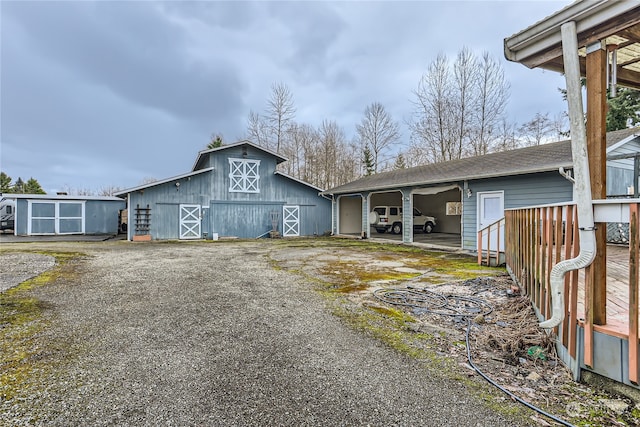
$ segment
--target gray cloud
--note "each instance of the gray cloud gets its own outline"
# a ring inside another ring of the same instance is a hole
[[[453,58],[464,45],[479,53],[486,50],[501,61],[512,87],[508,111],[513,121],[524,122],[539,112],[554,114],[566,108],[555,88],[564,85],[561,76],[508,63],[502,57],[502,39],[565,6],[568,2],[110,2],[66,1],[62,2],[2,2],[1,23],[0,167],[14,178],[33,176],[49,191],[66,185],[95,188],[106,185],[133,186],[146,176],[165,177],[189,171],[197,151],[205,147],[211,132],[221,132],[229,142],[244,135],[248,110],[263,111],[272,82],[285,82],[293,92],[299,121],[317,125],[324,119],[336,120],[351,137],[366,105],[378,100],[401,122],[411,115],[411,94],[424,70],[440,51]]]

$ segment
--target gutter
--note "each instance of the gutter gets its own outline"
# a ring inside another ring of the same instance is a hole
[[[577,31],[575,22],[571,21],[562,25],[561,29],[562,37],[563,57],[567,87],[567,98],[569,106],[572,152],[574,167],[574,176],[573,180],[579,230],[580,251],[577,257],[561,261],[552,268],[550,275],[552,314],[551,318],[539,324],[541,328],[553,328],[559,325],[564,319],[564,277],[567,272],[587,267],[593,262],[596,254],[596,244],[594,220],[586,137],[586,129],[584,116],[580,78],[580,67],[578,53]]]
[[[600,34],[594,34],[592,29],[596,28],[616,17],[622,15],[638,7],[638,0],[588,0],[586,1],[576,1],[552,15],[537,23],[504,40],[504,55],[507,60],[522,63],[530,68],[537,67],[556,54],[559,56],[560,43],[564,44],[560,29],[566,22],[576,22],[576,33],[583,37],[587,36],[593,41],[600,38]],[[546,52],[553,49],[553,53]]]

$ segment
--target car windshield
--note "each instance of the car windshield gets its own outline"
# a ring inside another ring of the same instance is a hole
[[[417,208],[413,208],[413,215],[416,216],[420,216],[422,215],[421,210],[420,212]]]
[[[385,210],[387,210],[383,207],[376,207],[375,209],[374,207],[374,212],[375,212],[379,215],[384,215],[386,214]]]

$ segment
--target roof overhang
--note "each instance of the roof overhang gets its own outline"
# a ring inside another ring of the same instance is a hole
[[[135,187],[123,190],[114,194],[116,196],[125,196],[126,194],[141,190],[155,186],[164,184],[168,182],[178,180],[214,170],[211,166],[210,168],[200,169],[195,171],[172,177],[161,180],[155,181]]]
[[[504,54],[507,60],[521,63],[530,68],[541,68],[563,73],[564,69],[562,54],[561,27],[566,22],[575,22],[578,36],[578,44],[580,48],[581,72],[585,76],[585,46],[598,42],[604,42],[608,49],[617,51],[617,81],[620,85],[640,89],[640,3],[636,0],[583,0],[574,2],[558,12],[504,40]]]

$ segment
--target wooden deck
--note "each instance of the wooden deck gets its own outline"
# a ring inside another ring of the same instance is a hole
[[[607,249],[607,325],[594,325],[594,330],[620,337],[628,337],[629,311],[629,247],[625,245],[616,245],[608,244]],[[578,305],[577,313],[579,321],[582,323],[585,313],[584,303],[585,299],[585,286],[584,269],[579,272]]]

